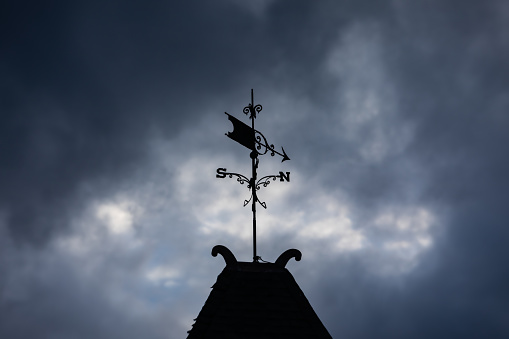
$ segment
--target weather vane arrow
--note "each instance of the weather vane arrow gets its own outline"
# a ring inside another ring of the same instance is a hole
[[[232,178],[235,176],[240,184],[248,183],[247,188],[252,191],[250,198],[244,201],[244,207],[251,202],[253,215],[253,261],[257,262],[261,259],[256,252],[256,203],[258,202],[262,207],[267,208],[266,203],[259,200],[257,192],[262,187],[267,187],[271,182],[277,179],[281,182],[290,181],[290,172],[284,172],[280,171],[278,175],[270,175],[257,179],[257,170],[259,163],[258,156],[263,155],[270,152],[271,157],[278,153],[282,158],[282,162],[290,160],[283,147],[281,147],[282,153],[276,150],[273,144],[269,144],[265,136],[254,128],[254,120],[256,116],[262,109],[261,105],[254,105],[253,89],[251,91],[251,103],[242,110],[251,120],[251,126],[248,125],[226,112],[225,113],[233,125],[233,131],[226,133],[228,137],[251,150],[250,156],[252,163],[252,177],[250,178],[238,173],[231,172],[227,172],[226,168],[218,168],[216,174],[216,178],[223,178],[227,177]]]
[[[281,153],[274,149],[274,145],[268,143],[264,135],[260,132],[250,127],[246,124],[226,112],[225,113],[228,117],[228,119],[232,122],[234,130],[225,134],[227,136],[233,140],[248,148],[258,153],[258,155],[265,155],[269,150],[272,157],[277,154],[283,157],[282,162],[290,159],[286,153],[283,147],[281,147],[283,153]]]

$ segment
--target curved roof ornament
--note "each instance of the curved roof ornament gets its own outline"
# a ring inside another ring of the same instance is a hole
[[[296,261],[300,261],[302,257],[302,255],[300,251],[296,249],[288,249],[279,256],[275,263],[277,265],[283,268],[284,268],[290,259],[295,258]]]
[[[221,245],[217,245],[213,247],[211,255],[215,257],[218,255],[216,254],[221,254],[223,257],[227,266],[230,265],[235,265],[237,264],[237,260],[234,255],[226,246]]]

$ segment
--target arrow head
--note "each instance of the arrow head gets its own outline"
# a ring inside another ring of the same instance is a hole
[[[290,160],[290,158],[289,158],[284,150],[284,149],[282,146],[283,156],[282,162],[287,161],[285,160]]]

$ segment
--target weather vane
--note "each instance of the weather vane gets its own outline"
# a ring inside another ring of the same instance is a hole
[[[252,165],[252,175],[250,179],[244,175],[232,172],[227,172],[227,168],[218,168],[216,178],[225,178],[227,175],[230,178],[237,177],[237,181],[241,184],[247,183],[247,188],[251,191],[251,195],[249,199],[244,201],[244,206],[248,205],[251,201],[253,218],[253,262],[258,262],[261,258],[257,256],[256,245],[256,203],[258,202],[263,208],[267,208],[266,203],[259,200],[257,192],[262,187],[267,187],[271,180],[274,181],[279,178],[280,182],[290,181],[290,172],[283,173],[281,170],[278,175],[270,175],[257,179],[257,170],[259,163],[258,156],[263,155],[269,152],[271,156],[278,155],[282,157],[282,162],[290,160],[282,146],[281,149],[282,153],[276,150],[273,144],[269,144],[265,136],[260,132],[254,128],[254,121],[257,114],[263,109],[260,104],[254,105],[253,89],[251,89],[251,103],[242,110],[251,120],[251,127],[226,112],[225,113],[233,124],[234,130],[225,134],[230,138],[251,150],[250,156]]]

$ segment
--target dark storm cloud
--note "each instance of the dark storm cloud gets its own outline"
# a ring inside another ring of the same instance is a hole
[[[507,104],[509,85],[507,81],[509,49],[501,33],[507,26],[508,10],[499,2],[460,4],[454,2],[434,3],[400,3],[394,8],[398,21],[385,21],[383,28],[387,62],[400,97],[399,121],[413,121],[416,134],[403,156],[389,161],[412,160],[420,169],[403,177],[406,182],[419,182],[418,200],[447,215],[445,232],[436,239],[435,250],[427,254],[418,269],[404,283],[384,284],[361,273],[346,262],[342,269],[353,276],[333,278],[334,286],[330,286],[330,295],[342,296],[328,309],[331,325],[337,319],[333,332],[350,337],[407,337],[418,338],[441,337],[483,337],[502,338],[507,336],[509,329],[506,323],[509,273],[502,259],[508,256],[507,201],[509,154],[506,146],[509,142]],[[398,190],[398,173],[390,163],[383,163],[370,175],[364,175],[378,204],[386,202],[380,200],[390,190]],[[351,191],[357,198],[365,198],[359,186]],[[375,185],[381,179],[387,184]],[[383,188],[374,192],[374,187]]]
[[[247,40],[232,33],[250,32],[252,18],[209,10],[211,5],[194,3],[185,4],[161,3],[150,5],[118,2],[69,4],[64,2],[37,3],[13,2],[4,5],[2,25],[2,119],[1,136],[2,140],[1,205],[8,218],[8,227],[15,238],[38,242],[43,240],[55,230],[64,226],[73,208],[80,186],[100,181],[107,186],[113,177],[121,178],[144,162],[144,142],[151,126],[155,124],[168,136],[176,132],[183,122],[200,113],[201,109],[218,90],[228,88],[242,71],[240,65],[249,57]]]
[[[282,74],[275,79],[279,86],[286,86],[294,82],[287,75],[298,71],[306,80],[293,90],[318,94],[322,88],[317,68],[341,20],[321,20],[321,15],[333,16],[333,12],[306,2],[276,2],[268,9],[266,17],[258,19],[251,13],[229,2],[175,2],[144,4],[137,2],[108,2],[68,3],[55,1],[49,3],[13,2],[5,4],[2,25],[2,132],[2,192],[0,200],[9,220],[9,229],[16,238],[39,242],[67,222],[66,214],[72,211],[80,185],[102,180],[107,184],[112,177],[121,178],[143,162],[144,142],[154,125],[167,136],[174,134],[185,121],[190,121],[227,92],[236,90],[239,83],[250,83],[261,72],[280,67]]]

